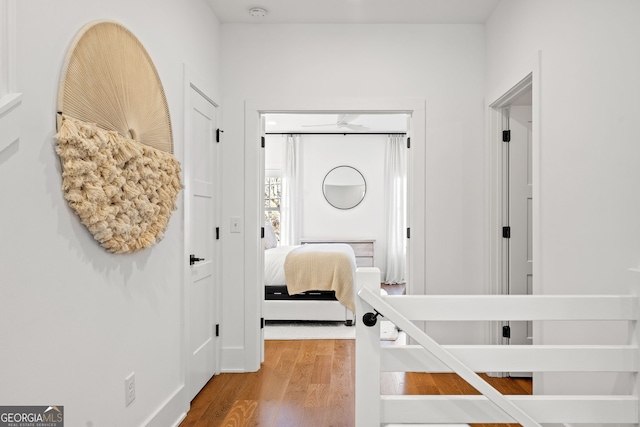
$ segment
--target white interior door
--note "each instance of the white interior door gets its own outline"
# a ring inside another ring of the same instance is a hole
[[[215,140],[216,120],[216,106],[191,85],[189,89],[187,118],[188,122],[187,141],[189,157],[189,181],[187,198],[189,196],[189,255],[196,259],[190,260],[190,276],[188,293],[188,376],[187,380],[189,397],[191,401],[218,370],[219,351],[216,336],[219,298],[218,287],[219,281],[216,230],[218,212],[216,204],[219,199],[217,192],[216,172],[218,146]]]
[[[509,110],[509,128],[511,132],[511,139],[508,145],[509,154],[508,191],[508,223],[510,227],[509,250],[509,294],[516,295],[532,294],[533,278],[533,232],[532,159],[532,106],[511,106]],[[509,344],[514,345],[532,345],[532,322],[510,322],[510,336]],[[519,374],[511,373],[512,377]],[[525,375],[530,377],[530,372]]]

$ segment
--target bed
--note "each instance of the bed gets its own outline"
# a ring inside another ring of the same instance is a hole
[[[264,320],[342,321],[349,325],[353,324],[354,290],[356,263],[355,252],[350,245],[342,243],[325,243],[290,246],[278,246],[265,249],[265,300],[263,306]]]

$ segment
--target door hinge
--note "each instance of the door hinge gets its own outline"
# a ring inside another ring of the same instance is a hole
[[[219,143],[220,141],[221,136],[220,134],[224,132],[224,131],[218,128],[217,130],[216,128],[216,142]]]
[[[409,149],[411,146],[411,138],[409,137],[407,137],[407,148]]]
[[[261,148],[265,148],[265,138],[263,135],[261,138]]]
[[[219,240],[220,238],[220,228],[218,227],[217,226],[215,230],[216,234],[216,240]]]
[[[221,325],[217,324],[215,326],[215,336],[218,337],[220,336],[220,326]]]
[[[505,142],[510,142],[511,138],[511,134],[510,130],[503,130],[502,135],[502,141]]]
[[[510,339],[511,337],[511,335],[510,326],[506,325],[508,326],[503,326],[502,331],[502,337]]]
[[[265,320],[266,319],[262,318],[260,320],[260,329],[264,329],[265,324]]]
[[[505,238],[509,238],[511,237],[511,233],[510,226],[506,226],[502,228],[502,237]]]
[[[264,238],[265,236],[265,228],[263,227],[261,227],[261,238]]]
[[[407,228],[407,239],[410,239],[410,228]]]

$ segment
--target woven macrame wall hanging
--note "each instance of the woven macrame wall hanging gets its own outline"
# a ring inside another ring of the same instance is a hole
[[[65,199],[94,237],[105,248],[112,253],[132,253],[151,246],[161,239],[166,229],[180,189],[180,165],[173,155],[173,144],[170,118],[164,91],[156,70],[147,52],[135,36],[120,24],[112,22],[101,22],[86,26],[74,40],[65,61],[58,98],[58,120],[57,149],[62,165],[62,187]]]

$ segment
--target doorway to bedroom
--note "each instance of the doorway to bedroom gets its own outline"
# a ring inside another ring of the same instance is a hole
[[[245,294],[244,317],[246,369],[259,369],[264,353],[264,330],[263,305],[265,291],[264,284],[264,242],[261,232],[264,226],[265,204],[265,150],[262,146],[262,141],[266,142],[266,116],[270,114],[294,114],[298,115],[333,114],[333,121],[325,124],[335,125],[339,114],[379,115],[384,114],[404,114],[408,123],[407,132],[404,139],[410,146],[407,158],[407,231],[411,235],[406,241],[406,263],[405,270],[406,292],[410,294],[424,294],[425,290],[425,181],[426,172],[424,167],[426,155],[425,133],[425,103],[423,99],[393,98],[369,98],[307,99],[285,98],[278,99],[246,100],[245,105],[245,182],[244,227],[247,231],[244,242],[244,272]],[[365,150],[361,154],[364,158],[369,153]],[[318,191],[322,194],[322,185]]]
[[[362,113],[328,112],[324,113],[265,113],[261,120],[264,125],[264,272],[265,298],[262,308],[266,326],[264,338],[297,336],[300,331],[307,331],[301,335],[334,334],[335,338],[352,335],[352,331],[335,322],[353,325],[354,314],[332,296],[333,292],[307,285],[309,291],[289,297],[284,272],[284,259],[291,251],[308,244],[347,244],[353,248],[356,267],[376,267],[380,269],[385,287],[393,293],[405,287],[408,232],[407,212],[407,158],[410,150],[407,136],[410,118],[407,113]],[[398,336],[394,326],[388,335],[392,339]]]

